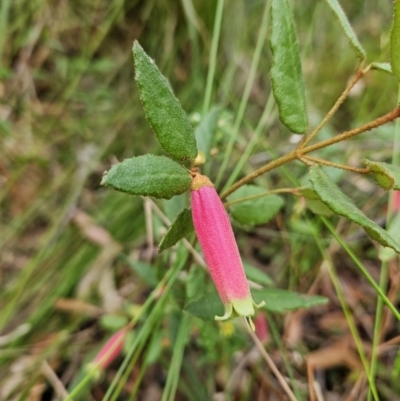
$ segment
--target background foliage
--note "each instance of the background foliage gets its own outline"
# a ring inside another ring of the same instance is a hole
[[[100,187],[103,172],[115,161],[147,153],[164,154],[146,120],[135,81],[131,48],[136,38],[167,78],[195,127],[200,122],[217,6],[214,1],[131,0],[89,1],[2,0],[0,7],[0,190],[1,211],[0,260],[0,399],[63,399],[63,386],[70,392],[85,376],[85,367],[106,339],[133,317],[141,316],[126,345],[135,351],[132,359],[119,358],[101,377],[82,391],[76,399],[195,399],[282,399],[282,392],[237,320],[222,324],[191,318],[181,312],[184,304],[213,289],[208,275],[196,264],[178,275],[186,260],[182,246],[157,256],[157,246],[166,230],[165,217],[172,221],[188,200],[185,194],[170,201],[157,201],[158,213],[151,202]],[[307,400],[307,364],[313,368],[325,399],[365,399],[367,388],[356,342],[370,359],[375,327],[376,294],[359,272],[344,246],[348,246],[377,282],[381,267],[375,247],[360,228],[334,216],[330,221],[343,244],[339,245],[314,213],[321,205],[307,198],[284,194],[285,203],[276,217],[257,226],[235,225],[235,231],[250,280],[285,289],[328,297],[330,304],[284,314],[263,313],[260,318],[268,327],[267,348],[284,376],[288,377],[298,399]],[[236,142],[231,141],[236,132],[235,121],[248,78],[260,28],[264,1],[236,1],[224,4],[211,106],[219,106],[213,117],[218,128],[210,145],[212,155],[206,173],[223,188],[241,159],[244,163],[238,175],[246,174],[292,148],[298,139],[280,123],[270,88],[271,51],[265,42]],[[326,2],[304,1],[292,3],[301,54],[310,126],[315,127],[335,101],[356,69],[357,61],[345,35]],[[322,139],[362,124],[388,112],[397,104],[397,82],[388,74],[374,71],[357,84],[339,111],[320,134]],[[388,61],[392,1],[358,0],[342,4],[370,61]],[[361,158],[391,162],[394,128],[391,124],[321,152],[321,156],[334,162],[356,164]],[[327,169],[331,177],[374,222],[384,224],[389,195],[369,178]],[[376,385],[381,400],[399,399],[400,360],[396,343],[383,345],[376,369]],[[256,184],[267,189],[305,185],[306,166],[296,162],[257,179]],[[398,306],[399,259],[390,259],[387,295]],[[380,343],[399,337],[399,323],[384,311]],[[134,361],[121,385],[115,389],[111,384],[122,361]],[[217,177],[229,144],[234,143],[225,174]],[[255,148],[242,160],[250,142]],[[148,301],[157,301],[147,310]]]

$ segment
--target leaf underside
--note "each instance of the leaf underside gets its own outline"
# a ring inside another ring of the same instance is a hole
[[[382,62],[374,62],[372,63],[371,64],[371,68],[372,70],[376,70],[384,72],[391,74],[393,74],[392,68],[390,63]]]
[[[370,169],[376,181],[383,189],[388,190],[394,189],[396,190],[400,190],[400,167],[383,162],[377,162],[366,159],[362,159],[363,163]]]

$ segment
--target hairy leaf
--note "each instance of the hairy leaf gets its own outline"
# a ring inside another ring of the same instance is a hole
[[[115,165],[107,172],[103,176],[101,184],[115,189],[124,192],[134,195],[153,196],[152,197],[169,199],[175,195],[179,195],[189,189],[192,179],[189,173],[181,166],[167,157],[163,156],[148,155],[139,156],[127,159],[122,162]]]
[[[373,62],[372,64],[371,62],[371,69],[373,70],[377,70],[385,72],[391,74],[393,74],[392,68],[390,64],[390,63]]]
[[[158,249],[158,253],[160,253],[164,250],[176,244],[179,240],[183,238],[189,234],[194,230],[193,226],[191,210],[185,208],[179,213],[174,221],[169,228],[167,232],[162,239],[159,245]]]
[[[347,17],[342,8],[338,0],[326,0],[338,19],[342,27],[344,32],[348,39],[352,48],[359,59],[364,60],[366,57],[366,53],[364,49],[358,39],[352,27],[349,22]]]
[[[299,50],[292,13],[289,0],[272,0],[271,11],[271,27],[270,44],[273,57],[272,67],[270,73],[271,80],[274,97],[278,105],[280,119],[291,131],[299,134],[303,134],[307,131],[308,121],[305,93],[305,88],[301,65]]]
[[[306,201],[307,206],[314,214],[321,215],[329,217],[333,214],[331,210],[321,201],[314,191],[310,188],[306,188],[299,191]]]
[[[384,246],[392,248],[397,252],[400,253],[400,247],[394,239],[387,232],[377,224],[369,219],[362,211],[358,209],[352,201],[332,182],[319,165],[315,165],[310,168],[309,174],[310,180],[316,193],[325,204],[335,213],[346,218],[351,221],[363,227],[369,236]]]
[[[256,290],[251,291],[254,301],[258,303],[265,301],[263,308],[269,311],[282,313],[287,311],[310,308],[316,306],[323,305],[328,303],[328,299],[322,296],[314,296],[306,295],[286,290],[275,288],[266,288],[268,289]]]
[[[363,159],[363,163],[371,170],[373,174],[375,179],[380,186],[386,190],[392,190],[390,189],[400,190],[400,167],[386,163],[382,162],[377,162],[365,159]]]
[[[174,95],[168,82],[158,69],[155,63],[145,52],[138,42],[134,41],[133,52],[135,67],[135,77],[139,88],[141,100],[148,120],[155,133],[157,138],[164,150],[177,160],[195,159],[198,153],[193,129],[179,101]]]

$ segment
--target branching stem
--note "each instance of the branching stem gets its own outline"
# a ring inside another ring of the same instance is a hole
[[[368,69],[362,70],[363,64],[362,62],[358,68],[354,76],[340,96],[337,100],[334,105],[321,122],[309,136],[305,136],[303,141],[300,142],[298,148],[303,148],[314,139],[316,135],[320,132],[323,127],[330,119],[335,113],[340,106],[344,101],[348,95],[350,91],[359,80],[364,76]]]
[[[266,191],[262,193],[248,196],[237,199],[224,203],[224,206],[227,208],[235,204],[241,203],[246,201],[255,199],[273,194],[288,193],[296,194],[300,188],[282,188],[274,190]]]
[[[332,162],[322,159],[310,156],[302,156],[302,159],[299,160],[306,159],[304,160],[309,161],[323,165],[324,165],[341,169],[361,174],[369,174],[371,169],[367,168],[358,168],[346,165],[344,165]]]
[[[221,195],[221,199],[224,199],[240,187],[252,181],[261,175],[294,160],[299,160],[303,159],[304,163],[304,155],[339,142],[346,140],[377,127],[383,125],[400,117],[400,106],[395,108],[395,109],[383,116],[379,117],[372,121],[361,126],[331,138],[306,147],[301,147],[296,149],[277,159],[272,161],[243,178],[237,182]],[[362,173],[365,174],[364,170]]]

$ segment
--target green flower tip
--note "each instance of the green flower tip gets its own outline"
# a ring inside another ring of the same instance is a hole
[[[256,331],[254,325],[251,319],[251,316],[254,316],[255,310],[265,305],[265,301],[263,301],[258,304],[256,304],[252,298],[246,298],[241,300],[233,300],[228,303],[224,304],[225,311],[223,316],[215,316],[215,321],[224,321],[236,316],[240,316],[244,317],[247,324],[252,331]]]

